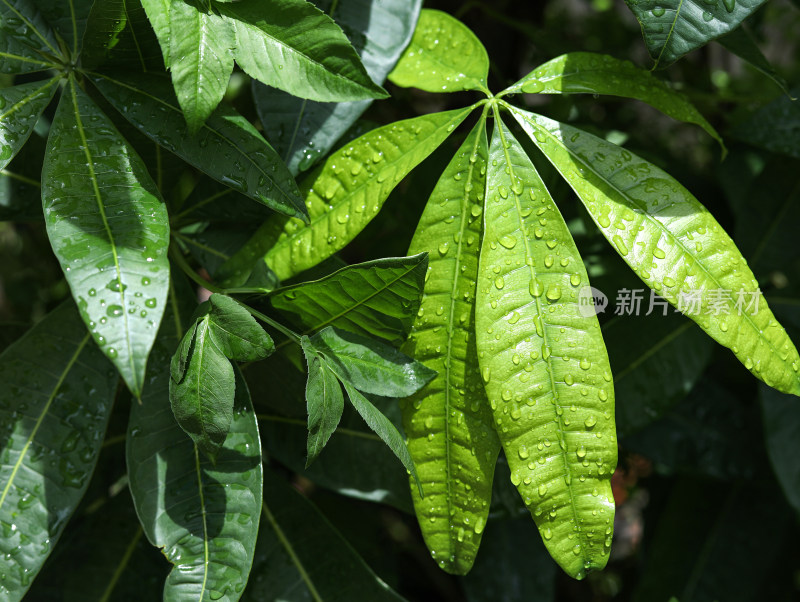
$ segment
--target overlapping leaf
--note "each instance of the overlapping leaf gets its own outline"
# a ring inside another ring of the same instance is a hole
[[[51,26],[65,42],[73,58],[78,56],[81,41],[83,37],[90,12],[93,5],[93,0],[35,0],[36,5]]]
[[[165,556],[175,566],[165,582],[163,599],[168,602],[211,599],[232,602],[238,600],[247,582],[253,558],[259,522],[263,483],[259,434],[246,383],[237,375],[235,405],[229,433],[213,465],[204,457],[175,421],[168,401],[169,373],[169,353],[159,344],[154,348],[152,372],[140,404],[132,403],[127,442],[127,458],[131,492],[146,536],[153,545],[162,548]]]
[[[412,322],[417,313],[428,263],[426,253],[422,253],[406,258],[386,258],[346,267],[317,281],[307,282],[283,288],[273,292],[269,298],[273,307],[291,316],[310,333],[330,325],[337,328],[365,336],[379,337],[393,344],[400,344],[410,330]]]
[[[565,222],[526,153],[497,116],[490,150],[475,315],[475,329],[479,362],[496,429],[511,470],[511,478],[535,520],[548,551],[568,574],[581,579],[588,570],[603,568],[607,562],[613,528],[614,501],[609,480],[618,460],[614,421],[614,392],[608,359],[596,316],[581,305],[581,290],[589,285],[586,271]]]
[[[758,111],[746,121],[738,125],[734,130],[734,135],[750,144],[775,152],[780,153],[796,158],[800,158],[800,103],[787,96],[783,95]],[[796,86],[790,92],[791,97],[800,97],[800,86]]]
[[[5,168],[26,142],[33,130],[39,117],[51,100],[57,88],[58,79],[44,80],[0,89],[0,169]]]
[[[643,281],[696,322],[716,341],[732,350],[744,365],[758,378],[781,391],[800,395],[800,357],[794,345],[767,305],[747,263],[733,242],[709,212],[684,188],[664,171],[624,149],[565,124],[513,108],[511,113],[579,196],[603,234]]]
[[[2,451],[0,455],[0,525],[4,532],[0,544],[0,573],[5,577],[0,584],[0,594],[5,601],[20,601],[58,540],[67,521],[83,496],[94,468],[110,413],[118,379],[116,373],[91,341],[73,305],[69,302],[58,308],[0,356],[0,374],[3,384],[0,401]]]
[[[96,342],[117,367],[132,392],[137,396],[141,393],[147,359],[163,314],[169,279],[168,253],[169,227],[166,209],[140,158],[90,98],[70,79],[60,101],[50,132],[42,176],[42,200],[49,239],[86,324]]]
[[[308,433],[306,466],[310,465],[317,457],[326,444],[337,427],[342,415],[344,407],[344,399],[339,382],[330,368],[316,353],[312,348],[304,348],[308,367],[308,379],[305,393],[306,397],[308,417]]]
[[[252,125],[243,116],[223,104],[207,120],[196,134],[190,134],[174,95],[164,77],[152,73],[145,76],[126,76],[125,80],[96,75],[93,80],[105,98],[145,135],[218,181],[277,211],[291,216],[304,217],[306,212],[293,178],[275,152]]]
[[[266,136],[286,162],[292,172],[296,174],[312,167],[317,160],[329,152],[336,142],[354,123],[370,104],[371,100],[332,104],[300,99],[278,89],[254,81],[253,96]],[[337,2],[330,0],[317,0],[316,5],[322,10],[332,10],[331,16],[343,29],[358,53],[369,76],[380,85],[410,40],[420,10],[421,0],[341,0]]]
[[[761,51],[753,37],[744,24],[716,40],[717,42],[729,51],[733,53],[772,80],[785,94],[789,94],[787,83],[778,73]]]
[[[359,233],[379,211],[391,191],[409,172],[439,146],[466,117],[473,107],[426,115],[394,123],[371,131],[334,153],[304,181],[301,192],[309,212],[310,224],[306,226],[296,219],[271,219],[262,226],[247,244],[220,269],[219,279],[229,285],[237,285],[245,281],[256,262],[263,259],[282,281],[321,262],[343,247]]]
[[[444,12],[428,9],[422,9],[411,42],[388,77],[391,82],[401,87],[413,87],[432,92],[453,92],[465,90],[475,90],[488,91],[487,80],[489,69],[489,59],[483,44],[463,23]]]
[[[464,574],[471,568],[486,524],[491,498],[493,476],[500,445],[492,426],[492,418],[480,378],[474,333],[475,289],[477,279],[488,152],[485,119],[483,115],[442,174],[428,202],[411,243],[410,253],[429,252],[430,261],[421,308],[414,321],[413,329],[403,350],[437,371],[438,375],[425,390],[402,403],[404,427],[410,452],[425,486],[425,499],[421,498],[411,486],[415,508],[426,543],[438,565],[451,573]]]
[[[54,34],[40,12],[41,6],[37,7],[32,0],[0,0],[0,73],[27,73],[57,67],[55,60],[62,53]]]

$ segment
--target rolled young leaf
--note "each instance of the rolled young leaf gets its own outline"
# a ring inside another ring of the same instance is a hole
[[[784,329],[773,316],[746,261],[730,238],[703,205],[667,173],[624,149],[568,125],[514,108],[509,108],[517,121],[575,191],[604,235],[643,281],[696,322],[716,341],[732,350],[739,360],[758,378],[781,391],[800,395],[800,356]]]
[[[573,52],[555,58],[540,66],[497,96],[516,93],[565,94],[584,93],[610,95],[641,100],[674,119],[698,125],[725,148],[719,135],[687,98],[647,71],[635,66],[629,61],[618,60],[611,56],[585,52]]]
[[[380,127],[365,134],[334,153],[303,182],[301,191],[311,220],[308,226],[295,219],[269,219],[253,236],[217,273],[220,281],[229,286],[236,286],[245,281],[256,262],[262,260],[282,281],[319,263],[345,246],[376,216],[389,194],[402,179],[440,145],[467,116],[473,107],[421,116]]]
[[[500,444],[492,425],[492,417],[480,377],[474,332],[475,293],[482,226],[483,199],[485,195],[488,148],[485,113],[468,136],[440,177],[425,208],[411,243],[409,253],[427,251],[430,255],[430,265],[426,278],[423,300],[404,351],[439,373],[423,391],[400,403],[409,451],[417,466],[421,481],[425,484],[425,499],[419,496],[413,483],[411,491],[422,534],[436,563],[449,573],[466,574],[472,567],[488,517],[494,472]]]
[[[308,343],[308,338],[304,337],[302,342],[308,367],[308,379],[305,393],[307,402],[308,422],[307,454],[306,467],[310,465],[322,450],[336,429],[341,418],[344,407],[344,399],[339,381],[327,365]]]
[[[132,393],[138,397],[143,385],[146,362],[163,314],[169,281],[167,250],[169,242],[169,223],[166,208],[141,159],[92,100],[79,87],[71,76],[60,100],[50,131],[42,175],[42,200],[48,236],[82,316],[94,339],[116,366]]]
[[[92,80],[105,98],[142,133],[216,180],[278,212],[304,219],[307,213],[293,177],[272,148],[244,117],[223,103],[207,120],[196,134],[189,134],[184,118],[169,84],[163,76],[148,74],[144,75],[126,75],[122,78],[97,75]]]
[[[79,503],[89,483],[104,436],[118,382],[118,375],[92,342],[71,302],[67,302],[54,311],[0,355],[0,377],[4,386],[0,390],[0,414],[3,418],[0,433],[0,522],[5,533],[0,540],[0,574],[5,576],[0,585],[0,597],[10,602],[21,600],[59,539],[67,521]]]
[[[0,4],[0,73],[14,74],[34,72],[58,67],[53,59],[62,55],[53,32],[32,0],[3,0]]]
[[[26,142],[33,130],[39,117],[50,102],[57,88],[58,79],[54,78],[49,80],[24,84],[0,89],[0,169],[5,168]]]
[[[387,93],[371,80],[354,49],[338,25],[327,15],[305,0],[241,0],[215,6],[235,30],[236,38],[234,54],[240,67],[253,78],[299,97],[328,102],[347,101],[388,97]]]
[[[430,92],[451,92],[467,90],[480,90],[488,93],[487,80],[489,69],[489,59],[485,48],[472,31],[457,19],[444,12],[424,8],[421,13],[411,42],[388,77],[391,82],[402,87],[413,87]]]
[[[550,555],[571,576],[581,580],[589,570],[602,569],[608,560],[613,528],[615,508],[610,479],[618,461],[614,419],[614,391],[608,358],[594,308],[580,303],[589,282],[581,257],[560,213],[530,159],[496,113],[495,129],[490,148],[475,316],[475,332],[479,362],[496,429],[511,471],[511,480],[531,512]]]
[[[428,261],[427,253],[420,253],[411,257],[381,259],[345,267],[330,275],[315,281],[302,283],[276,290],[269,295],[271,305],[283,313],[290,315],[310,333],[331,325],[337,328],[365,336],[379,337],[395,345],[399,345],[408,333],[418,310]]]

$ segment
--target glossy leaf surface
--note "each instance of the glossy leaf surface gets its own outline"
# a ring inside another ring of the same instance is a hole
[[[412,495],[423,536],[436,563],[448,572],[462,574],[468,572],[475,558],[488,517],[494,471],[500,445],[492,425],[492,417],[480,378],[474,333],[475,293],[482,226],[483,197],[485,193],[488,150],[485,118],[481,118],[444,171],[429,199],[411,243],[410,253],[429,252],[430,261],[422,303],[404,351],[439,373],[431,384],[415,396],[402,402],[404,428],[410,452],[425,488],[425,499],[421,498],[412,483]]]
[[[487,80],[489,69],[489,60],[484,46],[471,30],[458,20],[444,12],[428,9],[422,9],[411,42],[388,77],[391,82],[402,87],[413,87],[430,92],[453,92],[467,90],[476,90],[487,91]]]
[[[744,365],[758,378],[779,390],[800,395],[800,357],[794,345],[767,305],[745,260],[733,242],[709,212],[690,193],[664,171],[624,149],[570,126],[513,108],[512,113],[523,128],[580,197],[603,234],[643,281],[696,322],[716,341],[732,350]]]
[[[344,399],[339,382],[330,368],[315,352],[312,348],[304,349],[308,367],[308,379],[306,389],[306,396],[308,419],[307,461],[306,466],[310,465],[320,453],[336,429],[341,418],[344,407]]]
[[[39,117],[51,100],[57,88],[58,79],[52,79],[41,82],[34,82],[0,89],[0,169],[4,169],[22,147],[28,139]]]
[[[167,250],[169,239],[168,215],[159,194],[140,158],[91,99],[70,79],[60,101],[50,132],[42,177],[42,199],[48,236],[85,322],[96,342],[117,367],[132,392],[137,396],[141,393],[147,359],[163,315],[169,280]]]
[[[2,417],[2,450],[0,454],[0,524],[4,530],[0,542],[0,573],[5,577],[0,584],[0,596],[9,601],[21,600],[43,563],[55,546],[69,518],[82,498],[94,469],[110,413],[118,380],[117,374],[91,341],[73,305],[69,301],[51,313],[0,356],[0,374],[3,384],[0,394],[0,413]]]
[[[276,88],[254,82],[253,95],[260,119],[265,129],[265,134],[294,174],[310,169],[317,160],[327,154],[370,104],[371,100],[332,104],[300,99]],[[383,82],[410,40],[420,10],[421,0],[318,0],[315,4],[330,15],[343,30],[358,53],[370,78],[379,84]]]
[[[655,67],[666,67],[685,54],[734,29],[747,17],[763,4],[765,0],[726,0],[710,2],[706,0],[625,0],[628,6],[640,22],[646,45],[651,56],[655,61]]]
[[[614,501],[609,480],[618,462],[614,420],[614,390],[606,351],[595,312],[582,309],[580,291],[589,284],[585,268],[563,218],[526,153],[498,118],[490,147],[479,274],[477,286],[475,328],[479,362],[496,429],[511,470],[511,478],[535,520],[548,551],[569,575],[582,579],[588,570],[603,568],[607,562],[613,529]]]
[[[651,72],[635,66],[629,61],[618,60],[611,56],[585,52],[574,52],[560,56],[545,63],[508,88],[504,93],[576,94],[581,93],[610,95],[641,100],[674,119],[698,125],[722,145],[722,140],[717,132],[697,110],[686,97],[671,88],[663,81],[655,77]]]
[[[30,0],[1,0],[0,5],[0,73],[25,73],[43,70],[57,66],[51,58],[60,56],[60,50],[54,34],[40,12],[36,4]]]
[[[157,38],[160,46],[165,66],[170,67],[170,36],[171,32],[170,19],[170,7],[173,0],[141,0],[142,6]]]
[[[219,10],[235,28],[236,40],[234,53],[239,66],[253,78],[299,97],[328,102],[347,101],[387,97],[386,92],[371,80],[354,49],[338,25],[327,15],[306,0],[241,0],[218,5]]]
[[[129,76],[124,80],[96,76],[93,81],[109,102],[145,135],[218,181],[279,212],[298,217],[304,216],[306,212],[293,178],[272,148],[246,119],[231,108],[221,105],[196,134],[190,134],[179,106],[165,78],[150,74],[146,76]]]
[[[164,555],[174,566],[164,586],[164,602],[179,602],[186,599],[235,601],[239,599],[250,573],[259,521],[263,482],[260,442],[257,425],[246,384],[237,376],[235,405],[230,430],[214,465],[202,455],[174,419],[169,402],[169,354],[158,344],[154,350],[153,366],[141,403],[132,403],[127,440],[127,459],[131,491],[139,518],[149,541],[155,546],[163,548]]]
[[[334,153],[303,182],[301,190],[310,218],[310,224],[306,226],[300,220],[271,219],[264,224],[244,247],[221,268],[219,278],[229,284],[238,284],[245,280],[257,261],[262,260],[283,280],[314,266],[345,246],[365,227],[380,210],[388,195],[403,178],[441,144],[471,111],[471,107],[422,116],[398,122],[372,130]]]
[[[269,298],[273,307],[288,315],[310,333],[330,325],[337,328],[365,336],[379,337],[395,345],[401,343],[410,330],[412,322],[418,310],[428,261],[427,254],[421,253],[408,258],[386,258],[346,267],[319,280],[286,287],[273,292]]]
[[[253,577],[242,599],[247,602],[259,602],[285,600],[324,600],[328,602],[350,602],[354,600],[368,600],[372,602],[397,602],[404,600],[384,583],[314,505],[271,471],[265,473],[265,486],[262,524],[253,569]]]

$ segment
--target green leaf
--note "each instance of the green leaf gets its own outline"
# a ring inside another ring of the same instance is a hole
[[[341,418],[344,406],[344,400],[340,384],[336,377],[329,367],[307,344],[308,339],[304,337],[302,341],[308,367],[308,379],[305,393],[306,397],[308,417],[308,431],[306,467],[310,465],[319,455],[336,429]]]
[[[16,74],[34,72],[58,67],[54,60],[62,55],[52,31],[43,17],[39,7],[30,0],[0,0],[0,73]]]
[[[800,441],[800,407],[794,397],[782,394],[770,388],[761,386],[759,392],[765,442],[774,473],[788,501],[796,512],[800,514],[800,465],[796,462],[798,441]]]
[[[77,57],[80,43],[83,37],[90,11],[93,5],[93,0],[35,0],[38,8],[55,31],[66,43],[73,58]]]
[[[414,397],[402,402],[403,422],[410,453],[418,467],[420,478],[426,485],[425,499],[420,498],[414,486],[411,491],[422,534],[436,563],[447,572],[465,575],[472,566],[488,517],[494,471],[500,444],[492,426],[492,417],[480,379],[473,327],[476,282],[482,225],[482,202],[485,191],[488,146],[484,113],[440,177],[425,208],[411,243],[409,253],[429,252],[430,260],[422,303],[404,351],[439,372],[431,384]]]
[[[220,12],[235,29],[236,40],[234,52],[237,63],[250,76],[268,85],[273,86],[299,97],[324,102],[351,101],[372,98],[386,98],[388,94],[371,80],[354,49],[338,25],[327,15],[306,0],[240,0],[235,2],[216,5]]]
[[[0,411],[2,415],[0,465],[0,523],[3,529],[0,560],[0,574],[5,576],[0,585],[0,595],[7,601],[20,601],[56,544],[68,520],[83,496],[94,468],[109,418],[118,380],[115,372],[92,343],[72,303],[66,303],[51,313],[0,356],[0,377],[4,386],[0,390]]]
[[[501,95],[513,93],[566,94],[584,93],[610,95],[641,100],[674,119],[700,126],[725,149],[722,139],[716,131],[697,110],[687,98],[656,77],[650,72],[635,66],[629,61],[618,60],[611,56],[585,52],[573,52],[555,58],[545,63],[505,90]]]
[[[766,0],[726,0],[710,3],[706,0],[624,0],[641,24],[644,39],[651,57],[655,60],[655,68],[665,68],[685,54],[704,45],[736,28],[741,22],[763,4]]]
[[[374,340],[328,326],[318,332],[308,339],[307,347],[322,355],[328,362],[330,367],[342,381],[348,382],[361,391],[372,394],[387,397],[406,397],[417,392],[434,378],[436,372],[389,346]]]
[[[489,69],[489,59],[485,48],[472,31],[457,19],[443,12],[424,8],[421,12],[411,41],[392,72],[387,76],[391,82],[402,87],[413,87],[430,92],[453,92],[467,90],[479,90],[488,93],[487,80]]]
[[[596,316],[582,307],[579,296],[589,290],[587,272],[564,220],[524,150],[496,114],[495,130],[489,151],[484,220],[475,311],[475,330],[479,362],[497,432],[511,470],[511,479],[534,518],[550,554],[571,577],[582,579],[588,570],[602,569],[608,560],[615,505],[609,481],[618,461],[614,421],[614,392],[608,358]]]
[[[170,69],[177,98],[185,116],[190,133],[196,133],[221,101],[226,91],[234,63],[232,49],[237,42],[232,24],[215,13],[210,6],[200,0],[170,0]]]
[[[264,223],[247,244],[222,267],[217,275],[223,284],[234,286],[244,281],[255,263],[261,259],[283,280],[314,266],[344,247],[376,216],[389,194],[402,179],[440,145],[467,116],[473,107],[426,115],[398,122],[372,130],[334,153],[302,183],[301,194],[309,211],[310,222],[307,226],[295,219],[271,219]]]
[[[759,110],[751,118],[737,126],[733,131],[733,135],[750,144],[775,152],[780,153],[796,158],[800,158],[800,102],[792,100],[789,96],[783,95]],[[800,97],[800,86],[795,86],[790,93],[791,97]]]
[[[164,61],[164,65],[168,68],[170,67],[170,47],[171,41],[170,8],[173,0],[141,0],[142,6],[157,38],[160,46]]]
[[[265,137],[271,141],[294,175],[311,168],[316,161],[327,154],[345,132],[351,127],[370,104],[371,100],[332,104],[299,99],[281,90],[254,82],[253,95],[259,117],[264,127]],[[377,83],[382,83],[409,42],[420,11],[421,0],[341,0],[337,3],[330,0],[317,0],[316,5],[323,10],[329,7],[331,16],[341,26],[360,56],[368,75]]]
[[[168,400],[169,372],[169,353],[158,344],[154,350],[153,370],[140,404],[132,403],[127,440],[127,455],[129,483],[138,515],[148,539],[154,546],[163,548],[163,553],[174,566],[164,586],[164,602],[211,599],[235,602],[247,582],[253,558],[261,504],[263,481],[260,440],[256,420],[246,385],[237,372],[235,411],[228,436],[217,457],[215,465],[203,457],[175,421]]]
[[[42,175],[42,199],[48,236],[82,315],[94,339],[117,367],[131,391],[138,397],[142,389],[147,358],[163,314],[169,281],[167,250],[169,242],[169,223],[166,209],[140,158],[90,98],[70,78],[62,96],[51,127]]]
[[[53,79],[29,83],[0,89],[0,169],[4,169],[22,147],[28,139],[39,117],[50,102],[57,88],[58,79]]]
[[[274,291],[269,297],[271,305],[283,313],[289,315],[309,333],[330,325],[364,336],[379,337],[394,345],[399,345],[408,333],[419,308],[420,299],[429,258],[425,252],[406,258],[385,258],[345,267],[330,275],[315,281],[302,283]]]
[[[787,83],[784,78],[780,76],[763,54],[751,34],[746,28],[744,24],[721,37],[716,40],[720,45],[740,58],[765,75],[786,94],[789,95]]]
[[[0,170],[0,221],[42,221],[44,218],[41,207],[41,186],[40,181],[41,171],[46,145],[46,136],[39,135],[34,127],[34,133],[16,155],[5,169]]]
[[[212,114],[196,134],[190,134],[170,87],[164,78],[154,74],[126,77],[125,81],[104,76],[93,77],[93,81],[107,100],[144,134],[216,180],[279,212],[303,218],[307,213],[292,176],[275,152],[252,125],[243,116],[223,104]]]
[[[756,377],[779,390],[800,395],[800,356],[782,326],[774,319],[745,260],[731,239],[714,218],[690,193],[664,171],[624,149],[568,125],[516,109],[511,109],[515,118],[579,196],[603,234],[645,283],[699,324],[714,340],[729,348]]]
[[[423,495],[422,484],[417,474],[415,466],[402,435],[387,417],[347,380],[342,381],[351,404],[368,425],[383,441],[401,462],[406,469],[417,486],[419,495]]]
[[[386,585],[372,570],[353,548],[310,501],[270,471],[266,471],[263,510],[264,517],[259,535],[252,578],[241,599],[246,602],[259,602],[283,600],[302,601],[351,602],[355,600],[368,600],[372,602],[398,602],[404,599]]]
[[[235,396],[234,370],[229,360],[254,361],[267,357],[275,347],[272,340],[245,309],[232,299],[223,295],[212,295],[196,325],[187,332],[171,362],[171,376],[169,394],[172,409],[178,423],[204,453],[215,459],[227,437],[232,422]]]

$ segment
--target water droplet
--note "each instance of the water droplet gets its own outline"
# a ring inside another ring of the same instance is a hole
[[[515,324],[519,321],[521,316],[520,315],[517,311],[514,311],[508,321],[509,324]]]
[[[502,246],[508,249],[512,249],[516,244],[517,241],[515,237],[509,236],[504,236],[498,241]]]
[[[546,294],[547,299],[554,302],[560,299],[562,295],[562,292],[560,286],[556,284],[552,284],[548,286]]]
[[[595,417],[593,416],[589,416],[584,422],[585,426],[590,429],[594,427],[595,426],[597,422]]]
[[[579,286],[581,282],[581,277],[580,275],[576,273],[577,274],[572,274],[570,277],[570,284],[573,286]]]
[[[495,279],[494,283],[497,289],[503,289],[503,288],[505,284],[503,276],[499,276]]]
[[[157,305],[157,300],[154,298],[150,298],[145,301],[145,305],[149,308],[155,308]]]
[[[118,305],[110,305],[107,307],[106,314],[110,317],[118,317],[122,315],[124,311],[122,307]]]

